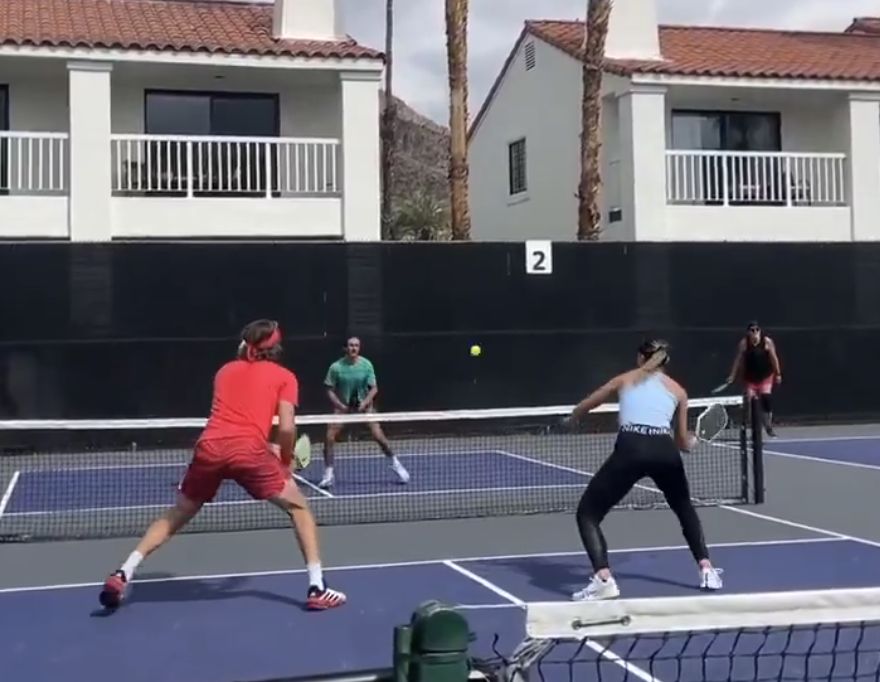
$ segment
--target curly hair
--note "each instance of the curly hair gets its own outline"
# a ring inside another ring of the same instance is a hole
[[[240,336],[240,342],[237,353],[237,358],[252,361],[266,360],[276,362],[280,361],[283,351],[280,341],[281,337],[278,321],[264,319],[260,319],[251,322],[242,329]]]

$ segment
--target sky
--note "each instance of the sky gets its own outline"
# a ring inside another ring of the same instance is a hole
[[[421,113],[444,125],[448,122],[446,54],[443,0],[396,0],[394,85],[396,94]],[[652,0],[657,2],[660,21],[669,24],[717,25],[835,31],[843,31],[855,16],[880,16],[880,0]],[[584,16],[587,0],[470,0],[469,49],[470,115],[474,115],[481,105],[521,30],[525,19],[579,19]],[[380,49],[384,47],[385,0],[338,0],[344,31],[363,44]]]

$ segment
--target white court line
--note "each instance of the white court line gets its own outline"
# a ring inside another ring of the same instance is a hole
[[[517,606],[525,606],[526,602],[513,595],[492,582],[480,576],[450,560],[444,560],[441,564],[464,576],[500,597]]]
[[[762,453],[780,457],[801,460],[862,469],[880,470],[880,465],[873,465],[842,460],[836,460],[827,458],[797,454],[773,450],[762,449]],[[727,448],[735,450],[739,448],[722,443],[721,447]]]
[[[751,517],[798,529],[803,530],[817,534],[854,542],[880,548],[880,542],[870,540],[811,525],[801,523],[783,518],[751,511],[745,508],[727,505],[717,505],[716,508]],[[636,486],[651,490],[655,492],[660,492],[659,490],[646,486]]]
[[[88,508],[59,509],[51,510],[43,510],[23,512],[13,512],[6,515],[7,518],[14,517],[42,516],[56,514],[132,511],[152,509],[164,509],[173,505],[173,501],[168,502],[144,505],[134,505]],[[260,504],[262,501],[250,499],[206,503],[205,509],[218,507]]]
[[[183,462],[170,462],[135,464],[117,464],[69,466],[70,467],[38,469],[29,470],[27,474],[55,474],[88,471],[114,470],[118,469],[122,470],[145,469],[180,468],[187,468],[189,461]]]
[[[293,478],[322,495],[329,498],[335,498],[336,496],[329,492],[323,489],[304,478],[297,474],[293,474]]]
[[[781,451],[763,449],[763,453],[779,457],[800,460],[816,462],[847,467],[854,468],[874,470],[880,471],[880,465],[874,465],[844,460],[837,460],[821,457],[812,456],[781,452]]]
[[[553,552],[463,557],[448,559],[432,559],[364,564],[346,565],[324,568],[328,571],[350,571],[416,567],[441,565],[445,561],[452,561],[459,564],[468,563],[579,556],[585,553],[581,550]],[[157,578],[145,578],[136,580],[138,584],[173,582],[203,580],[218,580],[236,578],[269,577],[274,576],[304,574],[307,569],[278,569],[261,571],[232,573],[176,576]],[[793,545],[830,543],[847,541],[843,538],[829,537],[710,543],[709,548],[725,548]],[[101,586],[104,582],[88,582],[5,588],[0,588],[0,594],[7,593],[72,589]],[[660,545],[610,549],[609,554],[644,553],[688,550],[687,545]]]
[[[586,640],[585,644],[596,653],[623,668],[629,673],[645,682],[663,682],[660,678],[655,677],[646,671],[630,663],[616,654],[611,650],[596,643],[591,640]]]
[[[446,560],[441,563],[500,597],[510,602],[510,606],[525,607],[526,602],[488,580],[459,565],[452,560]],[[609,649],[587,639],[585,645],[599,655],[607,659],[645,682],[663,682],[640,668],[628,662]]]
[[[57,468],[35,469],[28,472],[36,474],[47,473],[63,473],[85,471],[94,471],[124,469],[138,469],[180,467],[188,466],[189,460],[179,462],[170,462],[127,464],[111,464],[77,465]],[[506,454],[496,449],[475,449],[470,451],[402,453],[398,454],[398,458],[415,459],[429,457],[471,457],[475,455],[492,454]],[[384,454],[364,453],[341,455],[346,460],[388,459]],[[110,453],[104,453],[105,456],[131,455],[130,451],[121,451]],[[145,449],[137,451],[138,455],[147,456],[158,451]]]
[[[793,521],[779,517],[753,512],[743,508],[727,505],[713,505],[717,508],[758,519],[817,534],[849,541],[880,548],[880,542],[873,541],[863,538]],[[499,450],[495,452],[518,459],[588,477],[593,477],[593,473],[538,460],[513,453]],[[373,494],[356,496],[347,496],[333,499],[359,499],[365,497],[379,497],[396,495],[445,494],[456,492],[468,492],[468,490],[455,490],[453,491],[418,491],[410,493]],[[637,484],[633,487],[656,493],[663,494],[660,490],[654,487]],[[505,490],[505,488],[478,488],[473,491],[490,491]],[[509,489],[516,490],[531,489],[529,488],[516,487]],[[7,516],[30,514],[26,513],[19,514],[15,513]],[[114,506],[114,510],[123,509]]]
[[[773,439],[773,442],[787,443],[806,442],[832,442],[850,440],[880,440],[880,435],[852,435],[850,436],[831,436],[809,437],[786,438],[778,437]]]
[[[582,487],[578,484],[560,484],[529,486],[503,486],[369,493],[360,493],[335,495],[322,489],[298,474],[294,474],[296,479],[325,497],[335,499],[368,499],[388,497],[446,495],[465,493],[522,491]],[[17,512],[7,515],[16,517],[39,516],[60,513],[89,513],[113,511],[156,509],[164,508],[172,502],[143,505],[135,505],[65,509],[40,510],[24,512]],[[107,465],[33,470],[25,473],[38,474],[49,472],[71,472],[120,469],[179,468],[187,464],[167,463],[120,465]],[[537,464],[560,469],[583,476],[583,472],[554,465],[504,451],[494,449],[481,451],[453,453],[424,453],[420,455],[399,455],[399,457],[455,456],[493,454],[517,458]],[[207,507],[236,506],[246,504],[259,504],[258,500],[246,499],[208,503]],[[371,455],[367,457],[384,458],[384,455]]]
[[[826,529],[816,526],[808,525],[782,518],[751,511],[743,508],[730,507],[723,504],[720,508],[750,517],[772,522],[794,528],[811,532],[831,538],[836,538],[878,548],[880,548],[880,542],[870,540],[863,538]]]
[[[822,535],[880,548],[880,542],[874,541],[851,535],[778,517],[751,511],[745,508],[728,505],[714,505],[714,507],[735,513],[814,533],[818,535]],[[651,486],[637,484],[633,487],[661,494],[660,490]],[[551,465],[555,468],[561,468],[572,472],[579,473],[576,469]],[[505,453],[512,456],[530,461],[530,458],[510,453]],[[579,471],[582,476],[594,477],[594,473]],[[533,460],[537,463],[542,463],[538,460]]]
[[[541,465],[591,478],[595,476],[595,473],[587,471],[543,461],[522,455],[505,451],[498,451],[507,456],[536,464]],[[639,484],[635,484],[633,487],[652,492],[662,496],[662,491],[654,487]],[[724,505],[720,508],[727,508]]]
[[[512,603],[502,603],[500,604],[458,604],[451,606],[455,610],[490,610],[505,609],[522,608],[517,605]]]
[[[516,486],[478,487],[428,490],[372,493],[339,494],[334,498],[338,500],[355,499],[364,499],[388,497],[442,495],[450,495],[458,493],[499,492],[556,489],[564,487],[578,488],[583,487],[579,484],[552,484],[548,485]]]
[[[534,458],[503,450],[497,450],[496,452],[505,456],[553,469],[582,476],[587,476],[592,477],[596,474],[551,462],[544,461]]]
[[[0,501],[0,517],[1,519],[10,501],[15,488],[20,476],[21,472],[17,470],[12,475],[5,491]]]
[[[555,484],[551,485],[527,486],[485,487],[375,493],[349,494],[342,494],[334,495],[321,490],[323,495],[338,500],[367,499],[393,497],[412,497],[486,492],[488,493],[566,488],[581,488],[581,484]],[[141,510],[146,509],[162,509],[174,503],[170,502],[145,505],[110,506],[108,507],[43,510],[9,513],[6,517],[16,517],[39,516],[54,514],[75,513],[85,513]],[[260,500],[247,499],[208,503],[206,507],[216,507],[261,504]],[[309,487],[316,487],[311,483]]]

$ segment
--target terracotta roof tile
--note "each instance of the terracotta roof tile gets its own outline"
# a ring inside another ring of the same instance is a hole
[[[273,5],[197,0],[0,0],[0,44],[26,46],[77,47],[302,57],[354,59],[359,58],[382,59],[382,53],[360,45],[351,39],[340,41],[276,40],[272,35]]]
[[[880,80],[880,36],[851,33],[830,33],[682,26],[660,26],[660,43],[663,60],[655,61],[609,60],[608,71],[622,74],[651,73],[696,76],[857,80]],[[583,37],[583,22],[533,21],[526,23],[526,31],[576,57],[580,55]]]

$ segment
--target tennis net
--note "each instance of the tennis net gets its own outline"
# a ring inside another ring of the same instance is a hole
[[[880,588],[779,592],[732,595],[639,599],[582,603],[538,603],[526,605],[526,637],[510,656],[475,664],[491,682],[560,682],[564,681],[603,682],[638,680],[645,682],[749,682],[835,680],[861,681],[880,680]]]
[[[617,406],[606,404],[589,415],[571,432],[555,428],[573,406],[433,412],[300,416],[297,427],[314,441],[312,464],[297,475],[320,524],[350,524],[574,511],[589,477],[611,452],[616,434]],[[6,541],[139,535],[153,517],[173,501],[204,420],[0,421],[0,536]],[[760,466],[760,452],[749,446],[741,398],[692,400],[687,413],[692,429],[705,409],[714,405],[711,422],[717,425],[720,404],[723,429],[713,442],[702,442],[684,458],[694,499],[701,505],[750,503],[755,498],[754,473]],[[235,483],[228,482],[184,531],[234,531],[285,527],[287,519],[270,505],[252,500]],[[328,423],[346,426],[335,448],[335,486],[325,490],[319,486],[323,472],[322,448]],[[371,436],[368,421],[380,424],[394,452],[410,474],[409,483],[401,484]],[[619,503],[622,508],[655,508],[666,503],[650,481],[642,481]]]

